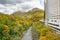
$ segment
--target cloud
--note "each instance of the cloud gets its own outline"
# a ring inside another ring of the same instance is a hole
[[[21,1],[19,0],[0,0],[0,3],[3,4],[12,4],[21,3]]]
[[[36,7],[39,8],[44,9],[44,0],[7,0],[3,1],[5,0],[0,0],[0,11],[7,13],[11,13],[16,11],[19,10],[23,10],[27,11],[28,10]]]
[[[40,0],[40,3],[43,8],[44,6],[44,0]]]
[[[41,6],[40,1],[35,0],[37,1],[33,1],[29,2],[31,1],[27,2],[21,3],[22,8],[25,7],[24,10],[26,8],[30,9],[31,8],[37,7],[38,8],[45,9]],[[30,6],[30,7],[29,8],[29,6]]]
[[[5,4],[11,4],[22,3],[28,1],[32,1],[30,0],[0,0],[0,3]]]

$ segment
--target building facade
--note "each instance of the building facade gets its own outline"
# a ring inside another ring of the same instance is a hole
[[[60,0],[46,0],[44,1],[45,7],[45,24],[53,27],[56,28],[60,29]]]

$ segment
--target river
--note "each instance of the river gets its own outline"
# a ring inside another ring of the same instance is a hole
[[[30,27],[24,34],[22,38],[22,40],[32,40],[31,32],[31,28],[33,27]]]

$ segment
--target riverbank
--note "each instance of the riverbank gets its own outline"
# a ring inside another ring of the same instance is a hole
[[[53,31],[53,29],[39,22],[35,22],[34,24],[33,22],[32,31],[31,29],[32,33],[33,40],[60,40],[60,34],[57,34],[57,33]]]

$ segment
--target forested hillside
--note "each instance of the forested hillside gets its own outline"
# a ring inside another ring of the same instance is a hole
[[[0,13],[0,40],[16,40],[20,39],[21,35],[22,37],[23,32],[27,30],[30,26],[32,24],[31,20],[28,20],[24,18],[16,16],[6,14]],[[20,37],[18,39],[15,37]]]
[[[43,22],[42,24],[39,20],[44,19],[44,11],[38,8],[32,8],[34,9],[27,11],[29,12],[17,11],[10,15],[6,14],[0,12],[0,40],[21,40],[22,37],[24,32],[28,29],[30,28],[28,27],[32,27],[31,32],[33,40],[60,40],[60,35],[55,33],[54,31],[53,33],[53,30],[47,26],[45,26]]]

